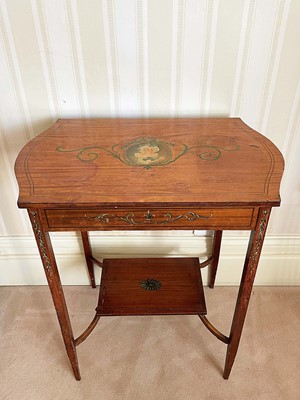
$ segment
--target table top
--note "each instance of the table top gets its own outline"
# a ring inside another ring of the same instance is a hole
[[[26,145],[21,151],[16,161],[15,169],[20,191],[18,203],[19,207],[83,207],[123,205],[150,205],[206,206],[239,205],[278,206],[280,202],[279,190],[284,164],[282,154],[271,141],[249,127],[238,118],[173,118],[129,119],[61,119]]]

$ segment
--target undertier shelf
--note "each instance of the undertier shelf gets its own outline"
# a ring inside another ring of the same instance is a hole
[[[206,308],[201,275],[198,258],[135,258],[133,259],[104,259],[103,264],[98,305],[97,308],[97,314],[102,316],[125,315],[158,315],[189,314],[202,315],[206,314]]]

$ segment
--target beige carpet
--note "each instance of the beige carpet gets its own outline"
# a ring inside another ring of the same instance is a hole
[[[0,362],[0,400],[92,399],[107,400],[117,399],[160,400],[208,399],[215,400],[239,399],[300,400],[300,288],[266,288],[258,287],[254,289],[239,351],[229,380],[225,381],[222,377],[226,346],[210,335],[197,316],[136,317],[110,317],[102,318],[92,335],[77,348],[82,377],[80,383],[74,380],[65,351],[47,287],[1,287],[0,292],[1,323]],[[65,287],[66,295],[76,336],[81,333],[92,319],[98,292],[87,287]],[[213,290],[205,289],[209,319],[227,335],[238,289],[217,287]]]

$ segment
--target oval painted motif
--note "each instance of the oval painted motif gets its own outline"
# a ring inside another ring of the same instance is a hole
[[[126,144],[125,156],[126,160],[129,165],[144,166],[159,166],[163,165],[172,161],[172,153],[171,144],[161,141],[154,139],[147,139],[141,138],[127,145]]]

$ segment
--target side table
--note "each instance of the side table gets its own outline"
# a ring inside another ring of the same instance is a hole
[[[67,353],[76,379],[80,379],[76,348],[94,329],[100,317],[109,315],[197,314],[212,334],[228,345],[223,378],[228,379],[238,348],[253,284],[272,207],[280,205],[279,189],[284,164],[282,155],[272,142],[249,127],[238,118],[130,119],[61,119],[27,144],[20,153],[16,161],[15,169],[20,191],[18,203],[19,208],[27,208],[54,303]],[[101,262],[93,256],[88,235],[88,231],[129,230],[195,230],[214,230],[213,255],[200,264],[198,258],[106,259]],[[91,285],[95,288],[94,263],[103,268],[98,303],[93,321],[79,337],[74,338],[73,332],[49,234],[55,231],[80,231]],[[250,230],[251,234],[229,337],[220,332],[208,321],[201,277],[201,268],[210,265],[209,287],[213,288],[217,271],[223,230]]]

